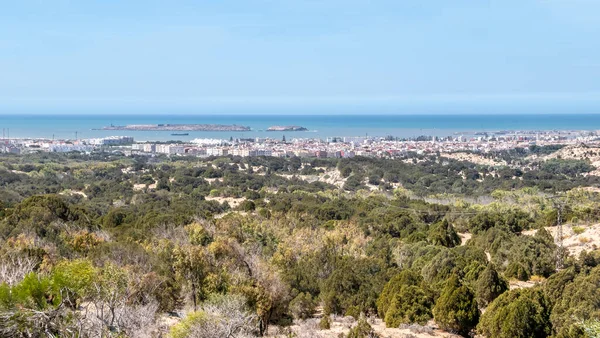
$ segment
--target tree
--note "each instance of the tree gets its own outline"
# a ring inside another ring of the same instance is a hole
[[[398,293],[394,294],[390,305],[385,314],[384,320],[387,327],[398,327],[402,324],[409,324],[414,323],[425,324],[428,320],[432,318],[432,313],[431,309],[433,305],[433,298],[426,292],[418,286],[411,285],[402,288]]]
[[[551,319],[552,325],[557,337],[584,337],[580,334],[582,333],[581,322],[592,320],[600,320],[600,287],[600,267],[596,267],[587,273],[582,273],[573,280],[564,286],[561,297],[557,299],[552,310]],[[569,278],[568,274],[563,277],[565,282]]]
[[[539,338],[546,337],[551,334],[550,313],[550,309],[549,304],[542,290],[538,288],[530,288],[528,289],[517,289],[508,291],[502,294],[490,304],[481,318],[480,322],[477,327],[477,332],[489,338],[502,338],[506,337],[525,338]]]
[[[378,313],[381,318],[385,318],[386,313],[395,295],[401,292],[402,289],[409,286],[415,286],[421,284],[423,280],[420,274],[412,270],[407,269],[394,276],[384,287],[377,301],[377,309]]]
[[[441,245],[450,248],[459,245],[461,241],[453,226],[446,220],[448,219],[444,219],[433,226],[429,237],[433,245]]]
[[[479,311],[474,293],[465,285],[461,284],[457,276],[453,275],[447,282],[445,287],[442,292],[433,309],[434,319],[442,329],[464,335],[468,334],[477,324],[479,317]]]
[[[482,306],[486,306],[504,292],[508,290],[508,282],[499,275],[493,264],[490,263],[480,274],[475,285],[475,289],[478,303]]]
[[[202,247],[190,245],[189,246],[179,247],[175,249],[173,253],[174,257],[174,265],[175,271],[179,279],[188,283],[190,287],[194,311],[197,310],[197,306],[200,301],[205,298],[202,287],[204,281],[207,276],[207,259],[205,249]]]

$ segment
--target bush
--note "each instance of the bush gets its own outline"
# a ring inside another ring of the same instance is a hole
[[[364,315],[365,314],[361,314],[356,326],[355,326],[349,330],[347,338],[373,338],[377,336],[372,328],[368,323]]]
[[[461,241],[453,226],[445,219],[440,222],[432,227],[429,237],[432,244],[437,245],[441,245],[450,248],[459,245]]]
[[[568,274],[564,276],[563,281],[569,283],[564,286],[561,297],[557,300],[552,310],[551,319],[552,325],[557,337],[580,337],[579,333],[582,333],[581,321],[596,320],[600,319],[600,288],[600,267],[596,267],[588,273],[583,273],[578,276],[571,282],[567,282],[570,276]]]
[[[509,289],[507,281],[500,277],[492,263],[490,264],[481,272],[476,282],[475,289],[478,301],[480,305],[485,306],[491,302],[495,299],[500,295]]]
[[[303,293],[301,292],[290,302],[289,307],[291,314],[297,319],[306,319],[311,317],[314,312],[315,308],[315,303],[309,293]]]
[[[476,326],[479,319],[479,311],[474,293],[465,285],[461,284],[457,276],[452,276],[448,281],[441,295],[437,301],[433,310],[434,319],[442,329],[466,335]]]
[[[377,301],[377,310],[380,317],[384,318],[393,299],[395,295],[400,292],[402,288],[415,285],[419,285],[422,281],[421,275],[416,272],[412,270],[404,270],[392,278],[385,286]]]
[[[324,315],[322,319],[319,322],[319,329],[322,330],[329,330],[331,327],[331,320],[329,315]]]
[[[387,327],[398,327],[402,324],[418,323],[425,324],[432,316],[431,308],[433,304],[433,298],[420,288],[416,286],[408,286],[403,288],[393,296],[391,303],[387,311],[386,311],[384,319]]]
[[[530,276],[530,273],[527,268],[520,263],[516,262],[511,262],[508,266],[505,273],[507,277],[515,278],[521,281],[525,281],[529,280]]]
[[[493,301],[482,316],[477,328],[478,333],[489,338],[520,337],[546,337],[551,334],[550,315],[550,309],[548,301],[541,289],[535,288],[528,289],[518,289],[507,291]]]
[[[246,307],[246,299],[238,295],[222,295],[213,297],[206,302],[202,304],[202,310],[191,313],[187,316],[179,323],[171,328],[170,335],[173,338],[185,338],[198,337],[209,338],[247,336],[251,335],[255,328],[256,316],[250,313]]]

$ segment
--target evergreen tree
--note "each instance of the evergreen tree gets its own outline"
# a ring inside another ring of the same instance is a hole
[[[478,301],[480,305],[485,306],[491,302],[504,292],[508,290],[508,285],[507,281],[502,278],[498,273],[495,268],[493,264],[489,264],[484,271],[482,271],[477,280],[475,289]]]
[[[431,308],[433,304],[433,298],[418,286],[408,286],[403,288],[393,296],[391,303],[385,315],[384,319],[387,327],[398,327],[402,324],[407,324],[416,323],[425,324],[432,316]]]
[[[515,289],[504,293],[491,303],[482,316],[477,328],[477,333],[489,338],[502,338],[506,337],[525,338],[539,338],[546,337],[551,334],[550,315],[550,306],[542,290],[538,288],[532,288],[528,289]]]
[[[378,313],[381,318],[385,318],[386,314],[390,305],[396,294],[400,293],[403,288],[410,286],[414,286],[418,285],[422,282],[422,278],[420,274],[412,270],[404,270],[392,278],[385,286],[377,301],[377,307]]]
[[[450,248],[459,245],[461,241],[453,226],[446,220],[448,219],[443,219],[442,221],[435,225],[430,232],[430,237],[432,244],[445,246]]]
[[[441,295],[437,301],[433,310],[434,319],[442,329],[464,335],[468,334],[477,324],[479,317],[479,312],[474,293],[465,285],[461,284],[457,276],[453,275],[448,281]]]

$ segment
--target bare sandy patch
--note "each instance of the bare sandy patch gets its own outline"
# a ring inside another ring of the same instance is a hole
[[[207,197],[204,198],[209,201],[216,201],[221,204],[225,202],[226,202],[233,208],[234,208],[240,205],[245,199],[245,198],[224,197],[205,196]]]
[[[58,193],[61,195],[79,195],[85,198],[86,199],[88,199],[88,195],[81,191],[67,189],[62,192]]]
[[[592,251],[597,249],[600,245],[600,223],[587,226],[588,225],[577,225],[569,224],[563,225],[563,245],[568,251],[570,255],[576,257],[583,251]],[[558,229],[555,225],[554,227],[546,227],[545,229],[556,239]],[[522,235],[529,235],[534,236],[537,230],[522,231]]]
[[[458,152],[455,153],[443,153],[439,156],[443,157],[457,160],[461,161],[465,161],[481,165],[492,166],[504,166],[508,164],[504,160],[485,158],[484,156],[477,154]]]

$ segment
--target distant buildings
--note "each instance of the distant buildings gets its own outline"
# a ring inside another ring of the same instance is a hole
[[[125,145],[132,144],[134,141],[133,137],[125,136],[110,136],[112,137],[100,138],[96,138],[87,140],[86,143],[91,145],[98,146],[106,146]]]
[[[531,145],[567,144],[581,142],[589,143],[600,142],[600,138],[596,132],[568,131],[532,131],[512,132],[505,131],[493,133],[477,133],[471,136],[457,135],[442,137],[423,136],[411,139],[402,139],[391,137],[340,137],[330,138],[326,141],[319,139],[303,139],[295,138],[288,142],[269,138],[233,139],[228,140],[214,139],[196,139],[188,143],[134,143],[133,137],[119,136],[82,140],[16,139],[0,141],[0,153],[23,153],[40,151],[55,152],[68,152],[73,151],[90,152],[100,148],[105,149],[112,147],[127,154],[163,154],[169,156],[180,156],[184,155],[201,157],[216,156],[230,156],[251,157],[264,156],[314,158],[351,158],[356,156],[393,158],[405,156],[409,153],[424,154],[467,152],[483,153],[518,148],[527,148]]]

